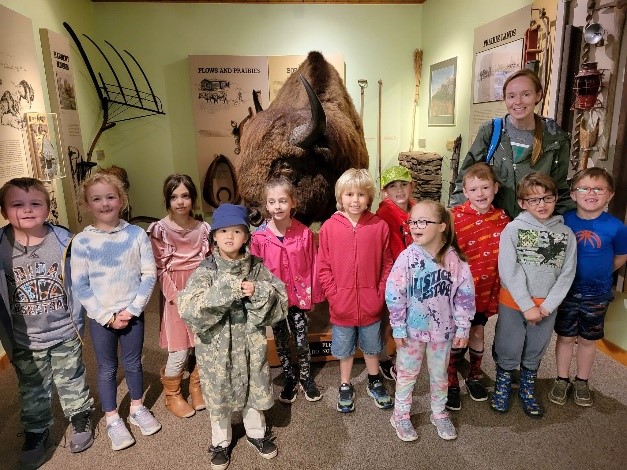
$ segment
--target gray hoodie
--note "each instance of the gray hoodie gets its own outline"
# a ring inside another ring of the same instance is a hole
[[[523,312],[535,306],[532,297],[545,299],[541,306],[551,312],[555,311],[567,294],[575,276],[576,266],[576,239],[571,229],[564,225],[563,217],[558,215],[552,217],[544,223],[539,221],[528,212],[524,211],[506,226],[501,235],[498,262],[501,285],[508,291]]]

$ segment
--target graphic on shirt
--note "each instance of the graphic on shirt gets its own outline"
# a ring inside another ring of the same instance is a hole
[[[519,229],[518,232],[518,238],[516,247],[517,253],[517,261],[522,264],[537,265],[546,265],[558,268],[561,268],[564,263],[567,245],[567,234],[543,231]]]
[[[589,243],[592,248],[600,249],[602,246],[602,242],[600,237],[596,233],[589,230],[582,230],[575,233],[578,245],[582,245],[584,247]]]
[[[518,162],[524,159],[530,152],[530,145],[522,143],[516,142],[511,142],[511,144],[513,155],[513,161]]]
[[[39,315],[54,311],[66,309],[67,299],[61,277],[59,263],[54,263],[48,268],[45,262],[37,262],[26,266],[17,266],[13,268],[14,278],[8,282],[13,293],[12,310],[13,315]]]
[[[437,269],[421,276],[413,278],[409,291],[410,296],[422,301],[439,296],[450,296],[452,285],[451,273],[443,269]]]

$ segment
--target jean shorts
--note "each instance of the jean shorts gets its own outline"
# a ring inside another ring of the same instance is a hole
[[[383,345],[381,335],[381,321],[379,321],[367,326],[342,326],[332,325],[332,340],[331,351],[332,355],[339,359],[343,359],[348,357],[352,357],[355,353],[357,343],[364,354],[369,355],[378,355],[383,349]]]

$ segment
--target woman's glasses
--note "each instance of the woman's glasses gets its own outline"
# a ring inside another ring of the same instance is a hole
[[[421,219],[422,220],[417,220],[409,219],[407,222],[410,227],[412,227],[420,229],[425,229],[430,224],[439,224],[440,222],[433,221]]]
[[[596,195],[601,195],[605,194],[608,190],[608,188],[588,187],[576,187],[575,189],[577,193],[584,194],[589,194],[592,192]]]
[[[539,198],[531,198],[523,199],[531,206],[535,206],[539,205],[541,201],[543,201],[548,204],[548,203],[552,203],[556,201],[556,199],[557,199],[555,195],[546,195],[546,196]]]

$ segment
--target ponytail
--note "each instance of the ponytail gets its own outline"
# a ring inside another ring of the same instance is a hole
[[[534,114],[535,127],[534,132],[534,138],[532,150],[531,162],[531,166],[534,166],[540,158],[542,151],[542,142],[544,126],[542,118],[536,114]]]

